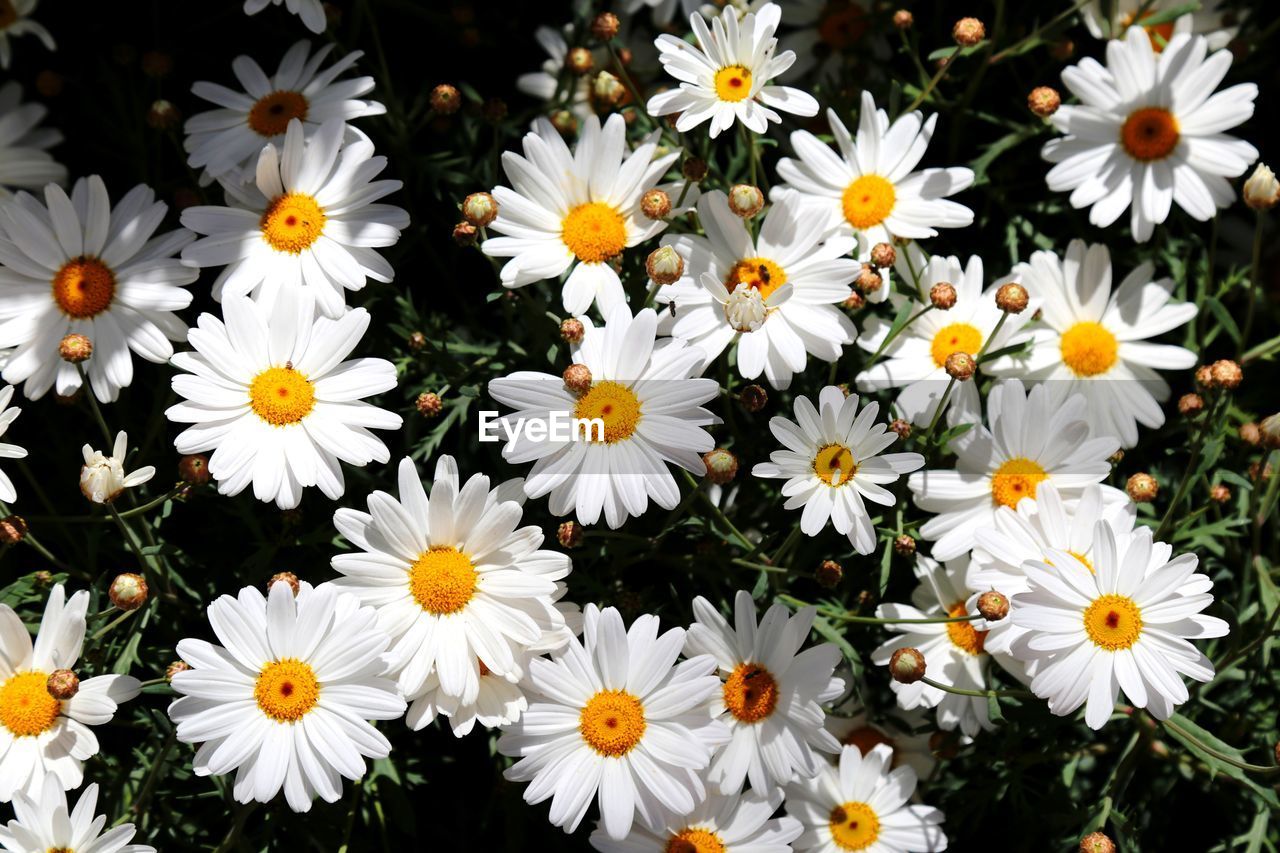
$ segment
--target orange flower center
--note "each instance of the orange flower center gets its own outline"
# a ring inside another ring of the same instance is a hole
[[[706,829],[698,828],[688,828],[673,836],[669,839],[662,853],[725,853],[727,848],[717,833]]]
[[[1132,599],[1122,595],[1108,594],[1095,599],[1084,612],[1083,620],[1087,634],[1097,646],[1110,651],[1128,649],[1136,643],[1140,636],[1143,626],[1140,609]]]
[[[829,818],[829,827],[833,841],[840,849],[850,851],[859,851],[867,849],[877,842],[880,831],[880,824],[877,813],[871,806],[864,802],[847,802],[833,808]]]
[[[638,699],[627,691],[599,691],[587,703],[580,713],[579,731],[585,742],[599,754],[606,757],[620,757],[631,751],[640,741],[647,727],[643,704]]]
[[[599,420],[603,422],[604,441],[611,444],[629,438],[635,431],[641,416],[640,402],[636,394],[624,385],[607,379],[594,384],[577,402],[574,414],[575,418],[587,421]],[[599,434],[599,428],[592,427],[586,430],[587,437],[593,441]]]
[[[885,178],[878,175],[871,174],[860,177],[851,182],[842,195],[842,208],[845,219],[856,229],[865,229],[881,224],[893,211],[896,200],[896,192],[893,184]]]
[[[720,100],[730,102],[738,102],[744,100],[751,94],[752,82],[752,75],[750,70],[741,65],[732,65],[720,69],[716,74],[714,79],[716,92]]]
[[[291,119],[306,120],[309,109],[309,104],[305,96],[296,91],[275,91],[259,99],[249,111],[248,123],[252,130],[264,137],[270,138],[285,133]]]
[[[277,722],[296,722],[312,710],[319,700],[319,683],[314,671],[308,663],[292,658],[284,658],[268,663],[263,669],[257,679],[254,690],[255,699],[264,714]]]
[[[1020,500],[1025,497],[1035,498],[1038,484],[1048,478],[1047,472],[1035,461],[1021,457],[1014,457],[1001,464],[991,478],[991,486],[993,501],[998,505],[1015,508]]]
[[[971,655],[978,655],[983,653],[985,637],[988,632],[976,630],[970,621],[946,623],[947,632],[950,640],[955,647]],[[948,610],[948,617],[959,617],[968,615],[963,601],[954,603]]]
[[[1121,143],[1130,156],[1139,161],[1148,162],[1164,159],[1174,151],[1180,139],[1180,129],[1176,118],[1166,109],[1155,107],[1137,109],[1127,117],[1121,129]]]
[[[787,282],[787,276],[783,268],[773,261],[762,257],[753,257],[740,260],[731,267],[724,281],[725,287],[732,295],[738,284],[744,283],[757,290],[762,299],[767,299],[775,291]]]
[[[313,197],[304,193],[287,193],[272,200],[260,220],[261,233],[268,244],[279,253],[299,254],[310,247],[321,235],[327,218],[323,210]]]
[[[616,256],[626,247],[627,235],[625,221],[622,215],[610,205],[600,202],[589,202],[576,207],[568,213],[562,222],[562,243],[581,261],[587,263],[600,263]]]
[[[1090,321],[1083,321],[1075,324],[1061,335],[1060,350],[1063,361],[1078,377],[1089,377],[1105,373],[1118,361],[1118,341],[1114,334],[1099,323]]]
[[[411,569],[409,582],[412,595],[424,611],[440,616],[459,612],[470,602],[476,590],[478,575],[468,555],[452,547],[436,547],[422,553]]]
[[[300,422],[313,410],[315,402],[314,387],[304,374],[287,365],[283,367],[274,367],[264,370],[255,377],[249,388],[250,404],[253,411],[264,421],[274,426],[285,426]]]
[[[953,323],[942,328],[935,334],[931,344],[931,355],[936,367],[944,367],[948,357],[957,351],[975,356],[982,347],[982,332],[970,323]]]
[[[114,296],[116,281],[113,271],[100,260],[94,257],[81,256],[67,261],[55,275],[52,282],[52,295],[60,310],[69,317],[77,319],[88,319],[106,310],[111,304]]]
[[[778,685],[772,675],[763,667],[754,663],[743,663],[738,665],[723,686],[724,703],[733,716],[744,723],[755,723],[768,717],[775,709],[779,696]]]
[[[14,674],[0,686],[0,722],[14,737],[30,737],[39,735],[53,727],[61,710],[61,702],[50,694],[47,686],[48,674],[37,671],[27,671]]]

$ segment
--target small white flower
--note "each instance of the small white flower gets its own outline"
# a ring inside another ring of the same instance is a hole
[[[12,47],[9,39],[30,33],[36,36],[50,52],[56,50],[56,45],[52,36],[45,27],[29,17],[37,7],[39,0],[5,0],[5,14],[0,20],[0,69],[8,70],[12,60]]]
[[[16,189],[37,190],[49,183],[63,184],[67,176],[67,169],[52,158],[46,150],[64,139],[58,130],[39,127],[47,113],[47,107],[38,103],[22,103],[22,88],[17,82],[11,81],[0,87],[0,198],[5,198]]]
[[[128,843],[135,834],[134,824],[130,823],[114,825],[103,835],[106,817],[95,814],[99,788],[96,783],[86,787],[79,797],[74,808],[69,807],[66,792],[54,776],[48,776],[38,791],[39,800],[19,792],[14,799],[15,819],[8,822],[7,827],[0,827],[0,848],[9,853],[43,853],[47,851],[64,851],[68,853],[156,853],[156,849],[149,845]]]
[[[17,407],[7,407],[13,397],[15,390],[11,384],[0,389],[0,436],[4,435],[8,428],[21,413],[21,409]],[[6,472],[0,470],[0,501],[11,504],[16,498],[16,491],[11,479]],[[0,442],[0,459],[22,459],[28,455],[28,450],[18,445],[4,442]]]
[[[767,307],[758,289],[746,283],[739,283],[723,304],[726,318],[730,326],[737,332],[754,332],[762,326],[767,314]],[[707,276],[703,283],[709,290],[719,284],[713,277]]]
[[[1242,189],[1242,195],[1247,205],[1256,210],[1266,210],[1275,206],[1280,200],[1280,183],[1273,172],[1266,164],[1259,162],[1251,176],[1244,183]]]
[[[653,830],[636,825],[624,840],[613,840],[599,824],[590,837],[591,846],[603,853],[792,853],[790,843],[802,833],[802,825],[789,815],[772,818],[784,799],[780,789],[765,795],[753,790],[731,797],[712,794],[687,816],[670,819],[661,828]]]
[[[307,29],[316,34],[323,33],[326,28],[326,17],[321,0],[245,0],[243,9],[245,14],[250,16],[255,15],[271,5],[284,5],[289,13],[300,17],[302,22]]]
[[[124,431],[119,431],[115,439],[112,455],[108,456],[86,444],[82,448],[84,462],[80,475],[80,488],[83,495],[94,503],[111,503],[126,489],[136,487],[150,480],[157,470],[152,466],[145,466],[126,474],[124,464],[128,449],[128,437]]]

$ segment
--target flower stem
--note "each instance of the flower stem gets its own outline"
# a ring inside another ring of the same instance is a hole
[[[75,368],[81,381],[81,386],[84,390],[88,405],[97,423],[103,434],[106,444],[106,448],[109,452],[114,442],[113,437],[103,415],[82,364],[76,363]]]
[[[927,685],[951,694],[980,698],[1034,698],[1034,694],[1026,690],[999,690],[995,689],[985,690],[974,690],[954,687],[937,682],[927,677],[922,677],[921,681]]]

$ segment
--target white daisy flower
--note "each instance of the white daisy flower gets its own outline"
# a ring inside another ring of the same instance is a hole
[[[22,103],[22,88],[17,82],[11,81],[0,87],[0,198],[4,198],[17,189],[37,190],[49,183],[64,183],[67,176],[67,169],[51,157],[47,150],[64,139],[59,131],[39,126],[47,114],[47,107],[38,103]]]
[[[839,154],[806,130],[791,133],[791,142],[798,159],[781,158],[776,169],[785,183],[774,191],[779,193],[798,192],[807,202],[820,206],[844,233],[857,233],[862,248],[899,238],[919,239],[936,236],[938,227],[955,228],[971,225],[974,213],[968,208],[946,198],[969,187],[975,178],[972,170],[963,167],[915,169],[925,153],[937,122],[936,114],[926,120],[918,110],[890,122],[886,111],[877,109],[870,93],[863,91],[856,138],[851,136],[832,109],[826,113]]]
[[[79,591],[68,599],[60,583],[50,593],[35,641],[16,613],[7,604],[0,604],[0,802],[9,802],[16,793],[38,794],[47,776],[55,778],[64,790],[79,787],[83,780],[83,762],[98,753],[98,741],[91,727],[110,723],[120,703],[133,699],[140,692],[140,682],[128,675],[105,675],[81,679],[74,697],[62,701],[54,697],[46,686],[50,675],[58,669],[74,669],[81,652],[86,626],[85,616],[90,597],[88,591]]]
[[[21,413],[21,408],[8,406],[14,395],[15,389],[11,384],[0,389],[0,436],[2,436]],[[11,503],[16,500],[16,491],[11,479],[6,472],[0,469],[0,502]],[[21,459],[27,457],[29,451],[18,445],[0,441],[0,459]]]
[[[584,640],[573,639],[550,659],[533,658],[526,681],[531,703],[519,721],[508,728],[496,745],[500,753],[521,759],[503,774],[509,781],[530,781],[523,798],[532,805],[553,797],[549,816],[551,823],[573,833],[595,797],[599,804],[603,830],[616,841],[627,837],[637,816],[650,829],[660,829],[671,817],[689,815],[707,796],[702,777],[714,750],[728,738],[727,730],[708,711],[708,702],[720,684],[713,658],[706,655],[675,663],[686,638],[684,630],[676,627],[658,635],[658,616],[640,615],[627,630],[617,610],[588,605],[584,612]]]
[[[307,140],[301,121],[290,119],[282,146],[267,145],[258,157],[256,183],[242,186],[225,179],[221,182],[231,206],[194,206],[182,211],[182,223],[205,237],[185,248],[182,259],[199,267],[226,266],[214,284],[214,298],[251,294],[269,308],[284,290],[303,288],[313,292],[318,309],[327,317],[338,318],[345,312],[345,290],[362,290],[368,278],[389,283],[395,270],[374,248],[394,245],[409,222],[407,213],[399,207],[373,202],[402,188],[399,180],[372,180],[386,167],[386,157],[374,156],[374,145],[361,133],[335,118],[328,120]]]
[[[876,422],[880,404],[872,401],[858,412],[859,398],[855,393],[846,397],[839,387],[827,386],[821,390],[817,409],[805,395],[795,397],[796,422],[780,415],[770,419],[770,431],[785,448],[771,452],[769,462],[756,464],[751,472],[755,477],[787,479],[780,492],[786,499],[784,510],[804,507],[800,523],[803,533],[815,537],[830,521],[838,533],[845,534],[858,553],[867,555],[875,549],[876,535],[865,501],[892,507],[897,499],[883,486],[896,482],[901,476],[924,466],[924,457],[913,452],[882,454],[899,436],[887,430],[887,424]]]
[[[501,268],[500,277],[504,287],[515,288],[568,273],[561,295],[566,312],[584,314],[595,300],[604,317],[626,300],[621,281],[609,262],[627,249],[651,238],[666,228],[666,221],[647,219],[639,207],[644,193],[653,188],[679,155],[679,150],[658,155],[659,132],[652,133],[632,153],[626,155],[626,123],[616,112],[607,119],[602,130],[598,117],[588,116],[573,152],[550,123],[540,118],[522,141],[524,156],[508,151],[501,158],[512,187],[497,186],[492,192],[499,205],[498,217],[488,228],[503,236],[486,239],[481,247],[488,256],[512,259]],[[680,190],[674,185],[666,187],[676,199]],[[691,195],[685,199],[690,206],[696,199]]]
[[[674,304],[674,315],[662,314],[663,330],[698,347],[706,353],[704,367],[712,363],[736,339],[738,371],[752,381],[763,373],[774,388],[788,388],[794,374],[803,371],[809,355],[834,363],[857,335],[854,325],[837,306],[850,294],[850,284],[862,268],[860,263],[846,256],[855,248],[853,238],[833,237],[824,241],[825,215],[789,197],[772,206],[761,224],[758,238],[753,238],[742,219],[730,212],[726,195],[718,190],[703,195],[698,204],[698,215],[707,236],[685,235],[663,238],[686,260],[684,277],[657,290],[657,302]]]
[[[95,814],[99,787],[96,783],[88,785],[79,797],[74,808],[69,807],[66,792],[54,776],[48,776],[38,790],[38,799],[19,792],[14,799],[15,819],[9,821],[7,827],[0,827],[0,848],[11,853],[43,853],[47,851],[65,851],[69,853],[156,853],[156,849],[149,845],[128,843],[136,833],[133,823],[123,823],[102,834],[107,817]]]
[[[749,592],[739,590],[735,598],[735,625],[733,629],[708,600],[700,596],[692,601],[696,622],[688,628],[685,644],[686,655],[708,654],[716,660],[725,683],[712,704],[713,713],[729,725],[733,739],[717,752],[705,778],[724,795],[738,795],[748,778],[754,792],[770,794],[798,776],[813,776],[825,762],[815,750],[836,754],[841,746],[822,725],[824,713],[820,704],[837,698],[844,690],[844,681],[832,674],[842,657],[835,645],[823,643],[799,652],[809,634],[816,611],[808,607],[791,616],[785,605],[773,604],[757,625],[756,609]]]
[[[624,304],[613,309],[604,328],[597,328],[584,316],[584,339],[571,350],[573,361],[588,367],[592,386],[578,397],[569,392],[561,377],[525,370],[489,382],[488,391],[495,400],[518,410],[500,420],[512,433],[502,452],[510,464],[535,463],[523,488],[532,499],[550,494],[550,511],[561,516],[573,511],[582,524],[595,524],[602,512],[609,526],[616,529],[629,517],[644,514],[650,499],[664,509],[674,509],[681,493],[667,466],[675,464],[701,477],[706,471],[701,454],[714,449],[714,441],[704,427],[720,421],[701,405],[716,397],[719,387],[714,379],[697,378],[704,353],[675,338],[656,339],[657,317],[652,309],[643,310],[633,318]],[[548,429],[539,437],[519,428],[521,419],[551,425],[568,417],[597,424],[578,439],[567,440]]]
[[[176,437],[175,446],[180,454],[212,452],[208,466],[221,494],[237,495],[252,482],[255,496],[285,509],[298,505],[303,487],[316,486],[334,501],[345,491],[340,461],[357,466],[389,461],[389,451],[369,429],[399,429],[402,416],[363,402],[363,398],[390,390],[396,383],[395,366],[377,357],[346,360],[367,329],[371,318],[365,309],[353,309],[337,320],[315,316],[309,289],[285,290],[270,311],[244,297],[228,297],[223,304],[223,320],[203,313],[187,337],[194,351],[175,354],[171,363],[187,373],[173,377],[173,390],[186,400],[165,410],[170,421],[194,424]]]
[[[604,853],[792,853],[790,843],[802,833],[802,825],[791,816],[772,817],[782,803],[783,795],[780,789],[764,794],[752,790],[731,798],[712,794],[687,816],[669,821],[657,831],[636,825],[624,840],[613,840],[601,825],[589,836],[592,847]]]
[[[8,70],[12,60],[12,47],[9,39],[28,34],[35,35],[50,52],[56,50],[56,45],[52,36],[45,27],[30,17],[38,5],[39,0],[6,0],[0,7],[0,69]]]
[[[245,0],[243,9],[245,14],[249,16],[255,15],[271,5],[284,5],[289,13],[300,17],[302,22],[307,29],[316,34],[323,33],[326,28],[326,17],[321,0]]]
[[[810,73],[817,79],[830,81],[844,71],[848,55],[856,55],[871,63],[888,61],[892,55],[887,41],[877,33],[878,28],[867,0],[789,0],[784,3],[784,31],[779,40],[780,48],[793,50],[798,57],[792,67],[783,75],[783,79],[796,79]],[[758,6],[764,0],[754,0],[751,6]]]
[[[6,382],[23,384],[26,397],[37,400],[51,388],[64,397],[82,386],[76,366],[58,357],[62,337],[73,332],[90,338],[94,355],[82,365],[97,400],[111,403],[134,378],[132,352],[152,363],[164,363],[173,353],[171,341],[183,339],[187,326],[174,312],[187,308],[193,296],[185,287],[195,281],[199,273],[172,256],[195,238],[188,230],[178,229],[154,236],[168,209],[148,186],[138,184],[112,207],[101,177],[79,179],[69,195],[53,183],[44,188],[45,203],[22,191],[0,207],[0,348],[15,347],[2,374]]]
[[[534,39],[547,55],[539,71],[520,74],[516,81],[516,87],[520,92],[547,103],[555,101],[559,92],[569,46],[566,36],[572,36],[573,26],[568,24],[562,31],[546,26],[539,26],[534,33]],[[595,114],[592,102],[592,74],[574,75],[571,83],[567,109],[581,122]],[[601,57],[593,53],[593,61],[599,64]]]
[[[714,138],[738,121],[754,133],[766,133],[770,122],[781,122],[778,110],[802,116],[816,116],[819,106],[814,97],[796,88],[769,84],[795,62],[796,54],[788,50],[775,55],[778,40],[774,37],[782,12],[775,3],[770,3],[740,18],[736,9],[729,7],[713,19],[710,30],[701,14],[695,12],[689,19],[698,47],[670,34],[661,34],[655,43],[659,51],[659,61],[668,74],[680,82],[679,88],[652,95],[646,108],[654,117],[677,113],[676,130],[682,134],[710,119],[709,135]]]
[[[176,652],[191,668],[172,677],[172,686],[181,696],[168,707],[180,742],[200,744],[192,763],[197,776],[222,775],[235,771],[234,796],[237,802],[269,802],[283,787],[287,803],[296,812],[308,812],[316,795],[331,803],[342,797],[341,778],[360,779],[366,770],[364,758],[386,758],[391,744],[369,721],[397,719],[407,707],[392,681],[384,676],[389,636],[379,627],[375,611],[328,583],[316,587],[301,581],[296,594],[288,583],[276,582],[265,597],[254,587],[244,587],[235,598],[225,594],[207,607],[208,619],[221,646],[201,639],[181,639]]]
[[[889,769],[892,752],[886,745],[877,745],[865,756],[854,746],[844,747],[837,766],[827,766],[814,778],[797,781],[787,788],[786,811],[801,821],[806,829],[793,844],[796,851],[819,851],[823,853],[866,850],[870,853],[917,853],[946,850],[947,840],[941,828],[943,813],[934,807],[916,804],[908,805],[917,784],[916,774],[908,767]]]
[[[368,513],[343,507],[334,514],[335,527],[360,551],[334,556],[332,566],[345,576],[333,582],[376,609],[380,623],[393,640],[387,657],[401,693],[413,703],[407,723],[418,730],[433,720],[437,689],[465,706],[476,702],[483,674],[520,677],[524,652],[546,642],[551,648],[568,641],[571,634],[555,603],[563,594],[572,563],[565,554],[542,549],[543,533],[537,526],[518,527],[523,515],[521,481],[511,481],[491,489],[489,477],[477,473],[462,484],[453,457],[439,457],[429,499],[412,459],[402,459],[398,470],[399,500],[380,490],[368,495]]]
[[[283,56],[275,74],[269,77],[256,61],[241,54],[231,64],[243,92],[205,81],[193,83],[192,93],[218,108],[197,113],[186,121],[184,145],[190,166],[202,170],[202,184],[223,176],[238,182],[252,180],[260,151],[268,143],[281,144],[290,121],[298,118],[308,139],[327,121],[334,119],[345,121],[386,113],[383,104],[362,98],[374,89],[374,79],[368,76],[339,80],[364,54],[355,50],[321,70],[321,65],[336,45],[327,43],[312,54],[310,42],[303,40],[293,44]]]
[[[1115,435],[1124,447],[1133,447],[1138,441],[1138,423],[1154,429],[1166,422],[1160,403],[1169,399],[1171,389],[1155,369],[1177,370],[1195,366],[1197,354],[1180,346],[1152,343],[1147,340],[1185,325],[1197,315],[1197,305],[1170,300],[1176,282],[1168,277],[1153,281],[1154,265],[1148,261],[1137,266],[1113,292],[1110,253],[1105,245],[1072,240],[1063,259],[1052,251],[1040,251],[1014,269],[1024,285],[1040,299],[1041,317],[1031,328],[1031,346],[1023,352],[997,358],[984,368],[994,374],[1020,377],[1029,382],[1046,382],[1058,396],[1083,395],[1088,404],[1088,419],[1095,435]]]
[[[1010,618],[1029,631],[1025,653],[1038,664],[1031,690],[1047,700],[1051,713],[1066,716],[1085,704],[1085,720],[1091,729],[1099,729],[1109,720],[1121,690],[1130,704],[1147,710],[1155,719],[1166,719],[1190,697],[1181,676],[1208,683],[1214,676],[1214,665],[1188,641],[1225,636],[1230,631],[1226,622],[1201,612],[1213,602],[1211,579],[1195,572],[1199,558],[1189,552],[1170,559],[1171,546],[1153,542],[1150,528],[1141,527],[1119,536],[1104,520],[1095,526],[1091,567],[1066,551],[1050,550],[1047,560],[1029,562],[1025,573],[1031,590],[1015,596]]]
[[[938,763],[932,746],[933,726],[923,708],[907,709],[893,708],[890,716],[874,719],[865,710],[853,705],[847,710],[841,708],[842,713],[833,712],[826,715],[824,726],[842,746],[854,746],[865,756],[876,746],[883,744],[891,750],[891,767],[910,766],[920,778],[929,779]]]
[[[128,437],[126,432],[121,431],[116,434],[112,454],[108,456],[86,444],[81,448],[84,461],[80,475],[80,488],[83,495],[94,503],[111,503],[126,489],[136,487],[149,481],[155,474],[155,466],[145,466],[125,474],[124,463],[128,450]]]
[[[653,23],[660,27],[665,27],[671,24],[678,9],[682,17],[688,16],[698,10],[704,5],[703,0],[627,0],[622,10],[629,15],[633,15],[646,7],[651,9]]]
[[[1235,23],[1228,25],[1228,17],[1237,20],[1244,14],[1240,9],[1222,10],[1220,0],[1200,0],[1198,10],[1180,15],[1172,21],[1151,25],[1143,24],[1143,21],[1188,4],[1175,0],[1092,0],[1082,9],[1084,22],[1091,35],[1098,39],[1122,37],[1130,27],[1136,24],[1146,31],[1156,52],[1162,52],[1175,35],[1186,33],[1204,36],[1209,50],[1225,48],[1237,35],[1239,28]]]
[[[994,384],[987,397],[987,427],[980,423],[949,442],[957,457],[954,469],[930,469],[912,474],[908,484],[918,507],[935,515],[920,528],[921,538],[935,542],[930,550],[935,559],[946,561],[968,553],[973,547],[975,530],[993,525],[997,507],[1016,507],[1024,497],[1036,498],[1038,485],[1053,482],[1062,498],[1073,505],[1087,486],[1104,481],[1112,471],[1108,459],[1119,447],[1119,440],[1108,436],[1090,438],[1085,399],[1079,394],[1060,401],[1045,385],[1035,387],[1028,394],[1019,380],[1004,380]],[[1128,501],[1124,493],[1108,485],[1102,488],[1105,502]]]
[[[1137,242],[1148,241],[1155,225],[1165,221],[1174,202],[1197,220],[1205,221],[1236,200],[1229,179],[1241,175],[1259,155],[1253,145],[1222,133],[1251,118],[1258,86],[1244,82],[1214,94],[1233,61],[1229,51],[1221,50],[1206,59],[1207,45],[1203,37],[1178,33],[1158,56],[1145,30],[1133,26],[1123,39],[1106,43],[1107,67],[1089,57],[1062,72],[1063,81],[1082,103],[1062,106],[1050,119],[1065,136],[1046,142],[1041,155],[1055,165],[1045,177],[1050,190],[1071,191],[1070,202],[1074,208],[1091,207],[1089,222],[1105,229],[1131,206],[1131,229]]]

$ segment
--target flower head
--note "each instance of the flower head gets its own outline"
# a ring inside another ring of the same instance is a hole
[[[86,444],[82,448],[84,462],[80,476],[80,488],[83,495],[94,503],[111,503],[127,488],[133,488],[150,480],[155,474],[154,466],[146,466],[125,474],[124,463],[128,449],[128,436],[122,431],[117,434],[111,455],[108,456]]]

